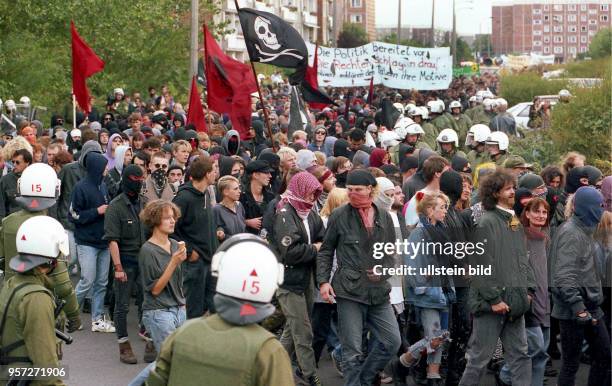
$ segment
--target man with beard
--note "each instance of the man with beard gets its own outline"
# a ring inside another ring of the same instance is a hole
[[[466,356],[467,360],[466,368],[459,384],[463,386],[479,386],[483,371],[495,349],[498,339],[502,340],[506,361],[512,375],[512,383],[516,385],[531,385],[531,362],[528,353],[524,314],[529,310],[535,285],[534,274],[528,259],[522,226],[512,210],[515,198],[515,178],[505,170],[497,170],[482,180],[479,191],[482,205],[485,211],[478,220],[474,241],[483,245],[483,253],[474,255],[472,267],[490,268],[492,272],[472,275],[468,304],[474,316],[473,327]]]

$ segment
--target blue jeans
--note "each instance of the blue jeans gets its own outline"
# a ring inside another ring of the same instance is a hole
[[[342,359],[344,370],[345,386],[360,386],[364,384],[370,385],[377,374],[397,352],[401,344],[400,330],[391,304],[387,302],[379,305],[368,305],[345,299],[337,298],[337,305],[339,328],[339,335],[342,347]],[[368,327],[376,342],[367,356],[363,358],[362,342],[364,327]]]
[[[77,252],[79,263],[81,267],[81,276],[75,290],[77,301],[81,307],[85,298],[92,290],[92,305],[91,312],[93,321],[101,319],[104,313],[104,300],[108,279],[108,275],[110,263],[110,254],[108,248],[101,249],[85,245],[81,245],[77,244]]]
[[[158,354],[161,350],[161,346],[166,337],[168,336],[183,324],[186,319],[186,313],[185,306],[178,307],[172,307],[163,309],[147,310],[143,310],[143,322],[147,330],[150,334]]]
[[[528,348],[528,355],[531,359],[532,363],[532,386],[542,386],[544,382],[545,367],[549,357],[547,352],[550,340],[550,327],[527,327],[526,329]],[[500,372],[500,378],[504,383],[511,384],[511,374],[508,365],[504,365]]]
[[[156,360],[144,368],[136,377],[132,379],[128,385],[129,386],[143,386],[148,378],[149,375],[151,371],[155,369],[156,364]]]
[[[425,337],[430,339],[442,332],[448,330],[448,310],[425,308],[420,308],[420,315]],[[441,364],[442,356],[444,346],[440,345],[433,353],[428,353],[427,358],[427,364]]]

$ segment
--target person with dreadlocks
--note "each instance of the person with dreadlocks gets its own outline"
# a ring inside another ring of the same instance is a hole
[[[274,223],[274,244],[279,254],[280,261],[285,267],[285,280],[278,290],[277,297],[287,321],[280,341],[290,355],[295,352],[300,371],[309,385],[321,385],[316,371],[316,364],[312,344],[313,334],[309,317],[313,304],[314,286],[313,277],[316,259],[324,233],[323,223],[319,215],[312,209],[323,189],[317,178],[307,172],[300,172],[293,176],[276,207],[277,216]]]

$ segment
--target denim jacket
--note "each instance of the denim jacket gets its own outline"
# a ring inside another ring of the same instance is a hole
[[[404,262],[407,266],[416,268],[415,275],[406,275],[407,302],[418,307],[424,308],[445,309],[454,301],[454,288],[453,281],[451,276],[443,276],[422,274],[421,269],[425,270],[427,266],[438,267],[442,265],[443,258],[425,250],[423,245],[413,256],[411,245],[408,255],[404,255]],[[417,226],[410,234],[408,240],[410,244],[416,246],[418,242],[422,244],[433,241],[425,228],[432,225],[425,218],[421,217]]]

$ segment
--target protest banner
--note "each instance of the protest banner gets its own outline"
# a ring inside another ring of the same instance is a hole
[[[381,84],[391,88],[404,89],[431,90],[447,89],[452,79],[452,59],[448,47],[434,48],[421,48],[378,42],[374,42],[354,48],[334,48],[318,46],[318,78],[320,86],[346,87],[369,86],[372,76],[374,84]],[[311,61],[314,56],[315,45],[307,44]]]

